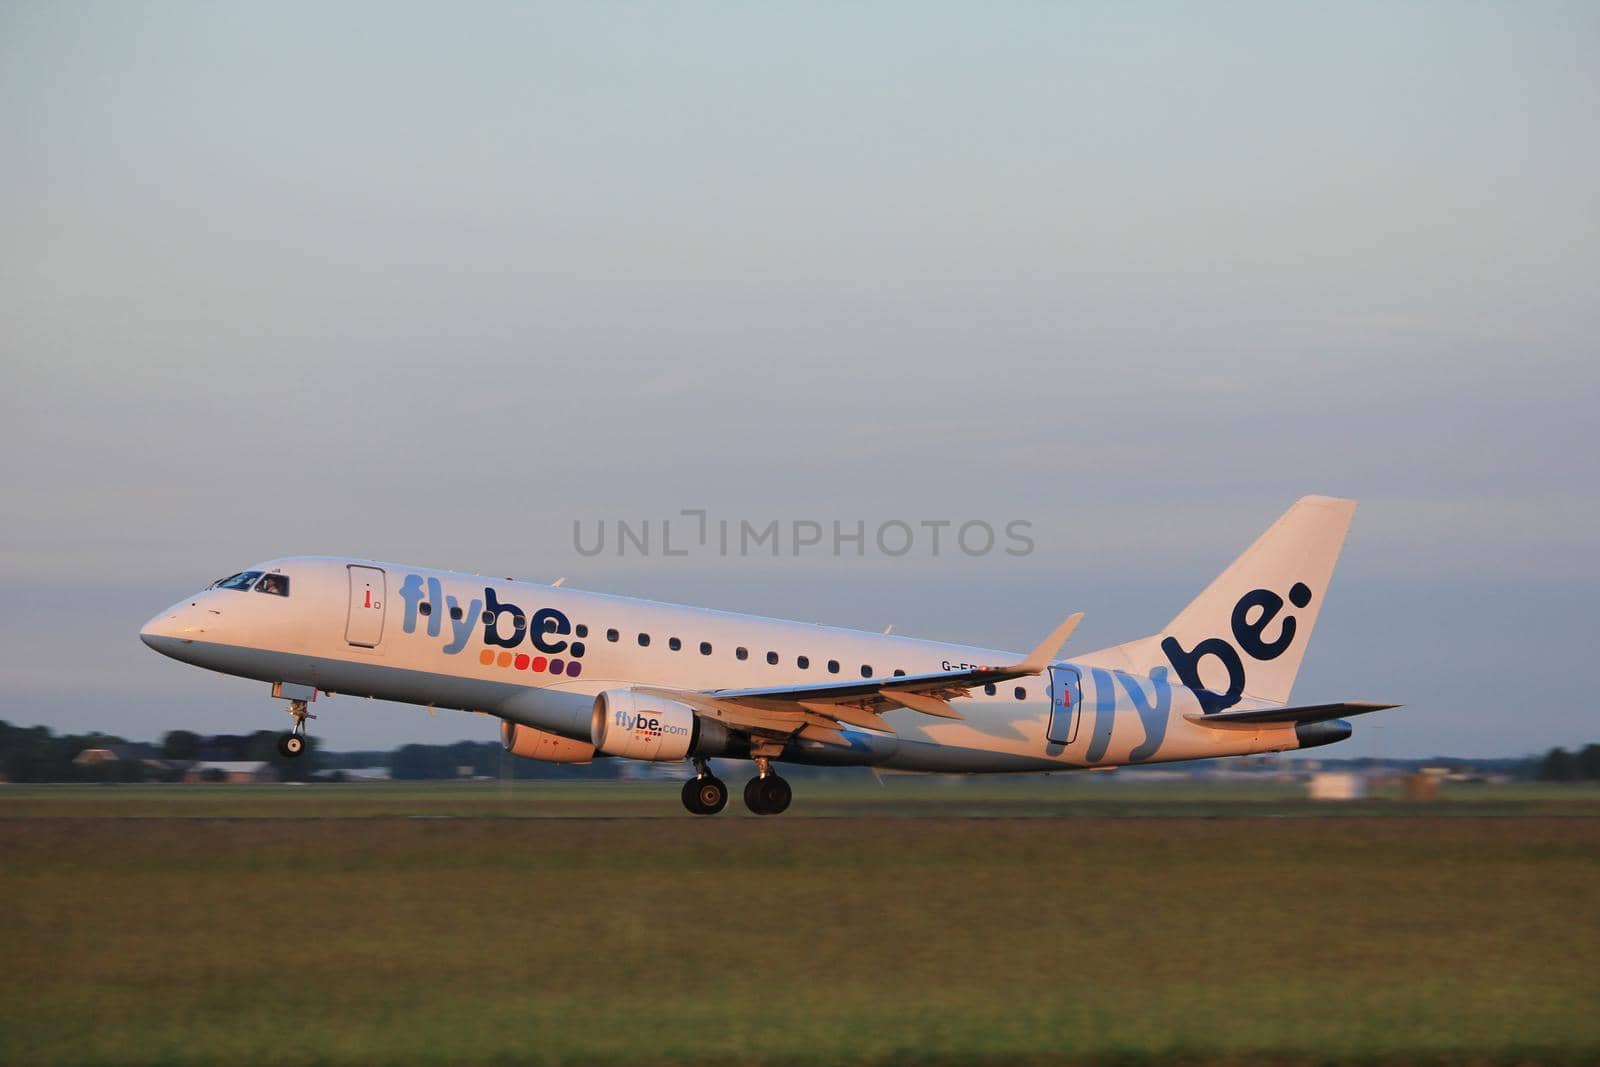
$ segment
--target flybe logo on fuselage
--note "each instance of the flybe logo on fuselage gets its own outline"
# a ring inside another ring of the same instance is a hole
[[[500,665],[576,676],[581,668],[577,662],[586,651],[582,640],[567,640],[567,636],[585,637],[585,626],[575,627],[564,613],[552,607],[542,607],[528,615],[515,603],[501,600],[492,586],[485,586],[481,598],[473,597],[464,605],[456,596],[445,594],[439,578],[408,574],[402,582],[398,593],[404,605],[402,628],[407,635],[417,632],[420,618],[429,637],[445,639],[442,651],[453,656],[464,650],[479,627],[484,647],[479,656],[485,665],[503,660]],[[540,655],[514,651],[527,642]]]
[[[1160,646],[1181,682],[1194,692],[1205,715],[1214,714],[1238,703],[1246,685],[1246,666],[1240,653],[1259,663],[1276,659],[1292,646],[1297,632],[1296,618],[1292,614],[1284,617],[1275,638],[1267,640],[1266,630],[1284,608],[1285,600],[1272,590],[1257,587],[1241,596],[1232,610],[1230,624],[1233,642],[1219,637],[1206,638],[1187,651],[1174,636],[1165,637]],[[1207,656],[1216,659],[1227,673],[1227,687],[1222,693],[1206,689],[1200,678],[1200,664]],[[1289,589],[1288,602],[1302,610],[1312,602],[1312,592],[1306,584],[1297,582]]]

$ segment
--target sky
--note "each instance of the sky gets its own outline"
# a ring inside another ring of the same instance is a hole
[[[171,729],[242,732],[288,723],[264,687],[162,659],[136,639],[146,618],[214,579],[281,554],[350,555],[553,581],[581,588],[1003,648],[1029,648],[1070,610],[1087,612],[1069,654],[1152,633],[1300,495],[1318,492],[1362,501],[1294,694],[1297,702],[1374,698],[1407,706],[1365,719],[1332,756],[1515,756],[1600,740],[1590,667],[1600,595],[1600,8],[1584,3],[1117,4],[41,4],[0,2],[0,720],[152,739]],[[685,508],[734,522],[903,523],[1026,522],[1033,551],[766,554],[579,552],[601,521],[689,523]],[[335,697],[314,727],[336,750],[495,737],[479,717]]]

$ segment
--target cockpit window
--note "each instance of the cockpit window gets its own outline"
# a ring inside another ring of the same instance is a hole
[[[289,595],[289,577],[281,574],[266,574],[255,587],[257,592],[285,597]]]
[[[216,589],[224,589],[243,590],[248,589],[261,577],[263,572],[257,571],[245,571],[214,582],[211,588]]]

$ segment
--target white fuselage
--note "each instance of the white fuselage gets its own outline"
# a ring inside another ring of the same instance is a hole
[[[413,704],[478,712],[585,742],[590,738],[592,705],[600,692],[643,686],[708,691],[822,683],[957,670],[1017,661],[1012,653],[583,592],[520,581],[342,558],[295,557],[260,564],[251,571],[283,575],[287,596],[245,588],[210,588],[155,616],[140,634],[147,644],[173,658],[240,677]],[[794,739],[783,749],[781,760],[952,772],[1067,770],[1300,748],[1294,727],[1280,724],[1219,729],[1190,720],[1200,707],[1193,692],[1157,669],[1146,676],[1119,671],[1114,650],[1061,662],[1040,675],[1010,681],[953,701],[962,719],[933,718],[905,708],[884,713],[893,732],[846,727],[847,746]],[[1071,709],[1052,708],[1068,677],[1078,679]]]

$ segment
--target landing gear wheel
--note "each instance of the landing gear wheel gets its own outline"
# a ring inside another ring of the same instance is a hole
[[[287,711],[294,720],[292,731],[280,737],[277,746],[281,755],[291,758],[301,756],[306,746],[305,733],[307,720],[317,718],[308,711],[307,702],[303,700],[292,700]]]
[[[728,791],[725,783],[713,776],[705,775],[685,782],[682,792],[682,800],[687,810],[696,815],[713,815],[723,810],[728,802]]]
[[[751,779],[746,785],[744,791],[744,800],[747,808],[753,813],[759,815],[773,815],[780,814],[788,808],[792,798],[792,791],[786,780],[775,774],[768,775]]]

